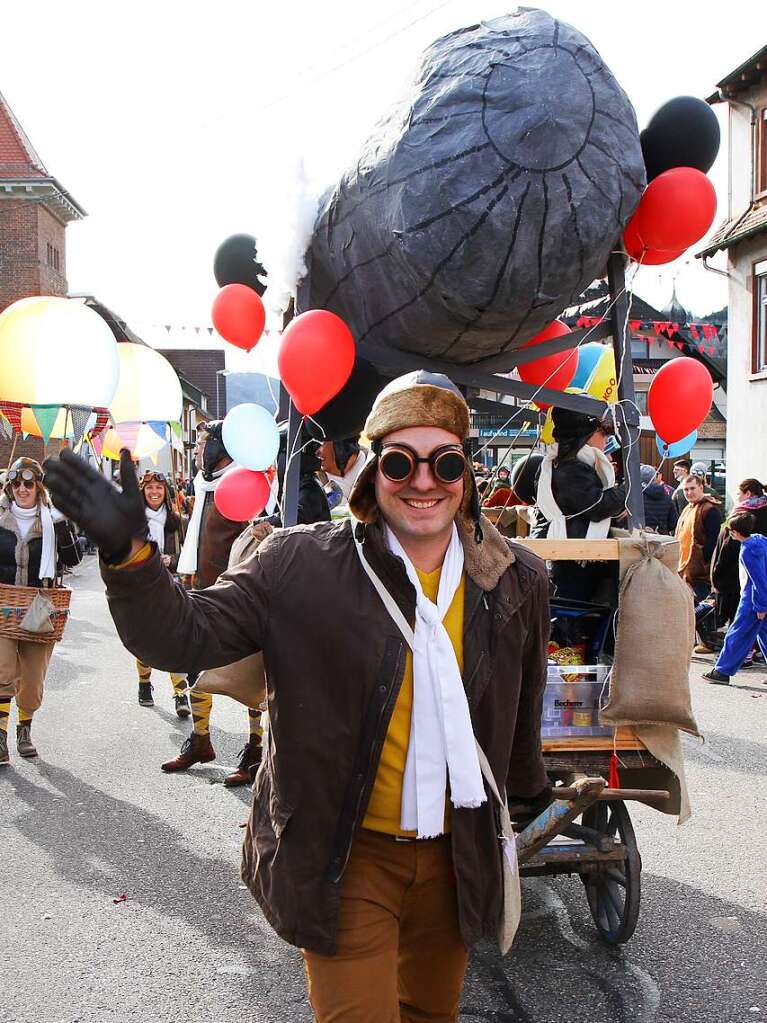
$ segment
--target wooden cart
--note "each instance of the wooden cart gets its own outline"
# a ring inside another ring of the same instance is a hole
[[[626,802],[635,801],[657,808],[669,800],[675,781],[670,769],[652,757],[631,728],[618,728],[615,736],[543,739],[543,753],[549,778],[555,787],[556,800],[516,836],[521,876],[577,874],[584,885],[587,902],[600,936],[610,944],[623,944],[633,935],[638,920],[641,890],[641,858]],[[518,541],[548,560],[617,560],[619,556],[617,540],[575,540],[555,541],[526,539]],[[619,757],[621,782],[632,787],[613,789],[607,787],[610,759],[614,749]]]

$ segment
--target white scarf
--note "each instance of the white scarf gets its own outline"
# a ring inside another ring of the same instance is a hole
[[[36,518],[40,517],[42,537],[42,546],[39,575],[40,580],[46,579],[54,580],[56,576],[56,549],[54,523],[54,516],[50,507],[40,502],[34,507],[27,509],[20,508],[16,502],[12,501],[10,507],[18,527],[21,539],[25,540]],[[63,518],[60,513],[56,513],[56,522]]]
[[[403,560],[407,574],[416,592],[416,614],[413,649],[413,700],[410,738],[404,775],[401,810],[401,826],[404,831],[417,831],[418,838],[431,838],[443,834],[447,780],[454,807],[479,807],[486,798],[466,696],[456,656],[448,633],[443,623],[463,574],[464,554],[455,524],[452,537],[443,563],[436,605],[425,596],[415,568],[394,534],[386,526],[386,541],[390,550]]]
[[[150,539],[157,544],[160,554],[164,554],[165,531],[165,527],[167,519],[167,508],[164,503],[159,509],[155,510],[146,505],[145,512],[148,523]]]
[[[340,488],[343,494],[344,502],[348,502],[353,487],[357,479],[361,474],[367,463],[367,451],[361,450],[358,454],[354,466],[348,469],[346,473],[341,477],[327,472],[328,478]]]
[[[549,524],[547,539],[567,539],[567,526],[565,517],[554,499],[552,491],[552,469],[558,454],[558,443],[550,446],[541,466],[536,498],[536,505]],[[601,480],[604,490],[615,486],[615,473],[612,464],[601,449],[584,444],[576,454],[577,460],[593,468]],[[602,539],[608,537],[611,521],[610,517],[589,523],[586,539]]]
[[[188,524],[186,535],[180,555],[177,570],[178,575],[194,575],[197,570],[198,558],[199,538],[206,494],[215,491],[220,479],[228,472],[236,467],[235,462],[213,473],[213,479],[209,481],[204,478],[202,472],[198,472],[194,480],[195,501],[191,518]]]

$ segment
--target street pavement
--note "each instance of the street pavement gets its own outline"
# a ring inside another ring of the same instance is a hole
[[[40,759],[21,762],[12,746],[12,766],[0,769],[0,1020],[4,1023],[229,1023],[312,1020],[305,994],[300,954],[273,935],[239,878],[239,849],[250,791],[225,789],[221,783],[245,738],[246,710],[222,698],[214,704],[212,737],[219,759],[184,775],[163,776],[158,765],[175,752],[190,729],[173,714],[169,677],[155,671],[155,709],[138,707],[133,659],[120,645],[110,619],[93,557],[76,570],[71,620],[52,660],[44,706],[33,725]],[[514,948],[504,961],[489,944],[473,953],[460,1018],[467,1023],[518,1021],[525,1023],[648,1023],[652,1021],[739,1022],[767,1017],[767,673],[744,671],[730,689],[701,684],[699,662],[691,673],[695,709],[706,743],[685,740],[694,817],[686,826],[643,807],[631,808],[644,865],[642,907],[637,933],[625,947],[613,949],[597,940],[579,878],[531,879],[523,884],[525,914]]]

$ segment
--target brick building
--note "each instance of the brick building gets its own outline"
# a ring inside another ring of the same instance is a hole
[[[0,312],[17,299],[37,295],[67,295],[65,227],[74,220],[82,219],[87,213],[48,171],[4,98],[0,92]],[[39,459],[45,454],[42,440],[31,438],[17,443],[16,454],[26,454]],[[6,440],[0,440],[0,466],[6,466],[12,445]],[[47,453],[54,451],[56,441],[48,444]]]

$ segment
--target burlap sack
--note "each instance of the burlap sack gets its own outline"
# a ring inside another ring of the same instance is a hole
[[[689,683],[689,666],[695,639],[695,624],[692,592],[678,574],[679,543],[658,535],[644,533],[620,540],[620,584],[614,665],[611,677],[608,703],[600,714],[600,722],[616,726],[631,725],[670,725],[696,736],[700,734],[692,712]]]
[[[265,699],[266,686],[262,654],[258,652],[232,664],[219,668],[207,670],[200,675],[194,687],[197,691],[213,695],[225,695],[250,708],[257,708]],[[252,555],[260,544],[272,531],[272,527],[267,523],[262,523],[255,526],[249,526],[235,541],[230,551],[229,564],[230,569]]]

